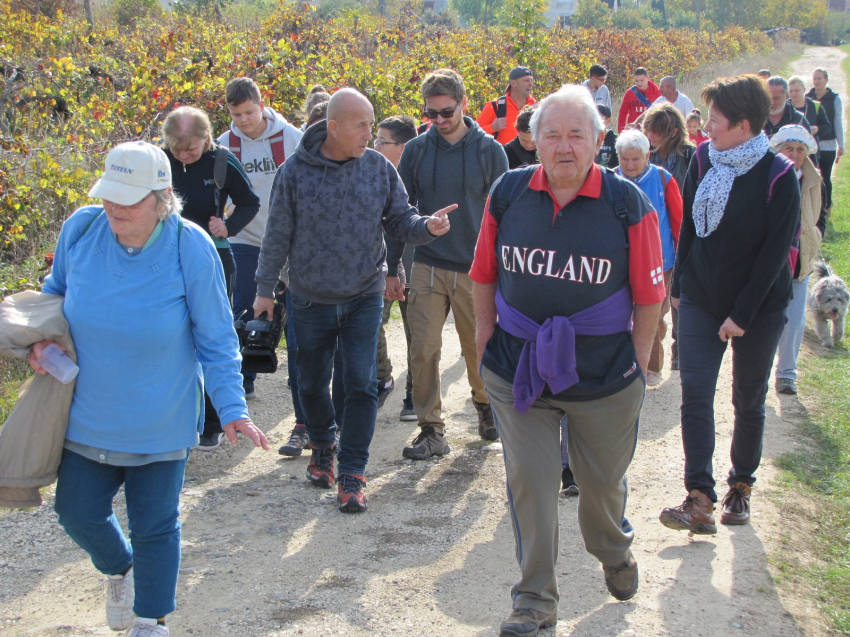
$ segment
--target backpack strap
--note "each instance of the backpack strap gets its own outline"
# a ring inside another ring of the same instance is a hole
[[[228,134],[228,148],[233,155],[241,162],[241,138],[230,131]]]
[[[636,97],[644,106],[649,107],[651,106],[651,102],[646,97],[634,84],[631,88],[631,90]]]
[[[772,199],[775,185],[782,176],[794,168],[794,164],[782,154],[777,153],[774,158],[769,171],[768,184],[765,201],[768,206]]]
[[[621,221],[623,225],[625,235],[626,245],[629,246],[629,226],[628,211],[625,192],[624,179],[619,177],[614,171],[606,167],[600,167],[602,175],[603,190],[608,201],[611,205],[616,215]]]
[[[412,142],[420,138],[424,139],[422,143],[414,143],[408,142],[412,154],[411,165],[411,170],[417,193],[417,202],[419,189],[418,185],[419,171],[425,152],[425,147],[429,141],[423,134],[412,140]]]
[[[667,192],[666,191],[667,184],[668,182],[666,170],[662,168],[657,166],[662,184],[663,191]]]
[[[269,138],[274,162],[276,167],[280,167],[286,160],[284,149],[284,134],[282,130]]]
[[[535,165],[508,171],[497,180],[490,197],[489,213],[499,225],[505,213],[516,200],[529,184],[532,177],[538,166]]]
[[[493,159],[492,155],[496,144],[495,140],[485,144],[488,141],[486,137],[483,137],[479,149],[479,163],[484,179],[486,192],[489,192],[493,182],[491,175],[493,171]]]
[[[228,149],[223,146],[216,144],[214,147],[215,154],[214,171],[214,180],[218,190],[222,190],[226,180],[228,156]]]
[[[507,94],[506,94],[499,97],[495,100],[490,103],[494,111],[496,118],[506,117],[507,111]],[[501,131],[496,131],[492,134],[494,139],[498,139],[498,136]]]

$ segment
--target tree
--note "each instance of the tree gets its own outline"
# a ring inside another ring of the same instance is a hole
[[[736,25],[748,29],[757,29],[764,23],[765,0],[704,0],[705,16],[718,28]]]
[[[494,20],[497,12],[502,6],[504,0],[451,0],[451,7],[465,20],[486,27],[490,25]]]
[[[767,0],[764,12],[764,19],[762,25],[765,28],[788,27],[802,29],[808,29],[814,27],[824,18],[828,11],[823,2],[812,0]]]
[[[609,7],[607,3],[601,0],[578,0],[576,4],[576,8],[571,17],[571,23],[576,26],[594,28],[601,28],[606,25],[609,12]]]

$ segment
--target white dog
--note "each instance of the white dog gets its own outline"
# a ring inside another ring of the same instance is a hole
[[[845,329],[845,321],[850,301],[850,295],[847,284],[839,277],[833,275],[822,261],[816,266],[814,275],[817,282],[809,291],[808,298],[808,306],[814,318],[815,330],[819,337],[823,346],[830,347],[843,338]],[[832,328],[830,333],[829,321],[832,321]]]

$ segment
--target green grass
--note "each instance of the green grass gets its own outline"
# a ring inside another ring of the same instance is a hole
[[[800,386],[801,398],[809,412],[809,418],[802,428],[809,443],[807,452],[785,454],[778,462],[787,485],[800,497],[810,499],[815,505],[812,514],[813,532],[808,549],[813,561],[810,565],[799,567],[799,575],[805,577],[817,593],[818,601],[837,633],[850,635],[850,354],[846,337],[844,342],[829,352],[800,356],[801,373]],[[850,156],[845,156],[835,168],[833,175],[833,207],[822,251],[835,274],[850,281]],[[844,71],[850,76],[850,56],[843,61]],[[850,46],[843,46],[842,50],[850,55]]]

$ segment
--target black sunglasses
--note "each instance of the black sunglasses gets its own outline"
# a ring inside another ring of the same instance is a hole
[[[436,120],[439,115],[444,119],[451,119],[461,102],[459,100],[454,107],[445,109],[439,110],[424,108],[423,111],[424,116],[431,120]]]

